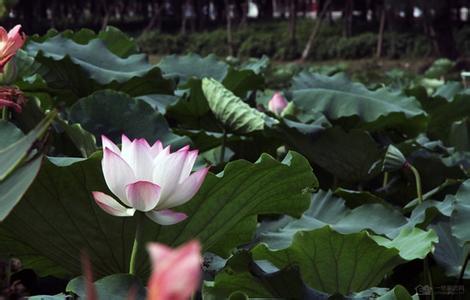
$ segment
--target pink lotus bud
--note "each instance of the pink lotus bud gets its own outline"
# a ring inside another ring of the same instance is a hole
[[[24,106],[26,99],[22,91],[17,88],[13,87],[0,87],[0,108],[7,107],[12,108],[18,113],[22,112],[22,107]]]
[[[201,186],[208,172],[208,168],[201,169],[191,174],[192,169],[198,155],[198,150],[190,151],[188,145],[171,154],[169,146],[164,148],[159,140],[151,147],[145,139],[136,139],[132,141],[126,136],[122,134],[122,149],[118,148],[114,143],[102,135],[103,154],[102,167],[105,180],[110,190],[121,202],[104,193],[96,191],[92,193],[97,204],[106,212],[115,216],[133,216],[136,210],[145,212],[147,216],[155,222],[162,225],[171,225],[183,221],[187,217],[184,213],[176,212],[169,209],[187,203],[197,192]]]
[[[284,98],[280,92],[276,92],[271,99],[268,104],[269,110],[274,113],[278,115],[280,115],[285,108],[288,104],[287,100]]]
[[[25,34],[20,33],[21,25],[16,25],[16,26],[7,33],[7,32],[4,28],[0,26],[0,72],[3,72],[3,69],[8,62],[14,57],[16,53],[23,45],[25,41]]]
[[[201,248],[198,241],[191,241],[174,250],[164,245],[156,243],[150,243],[147,247],[152,263],[152,273],[148,283],[148,289],[147,300],[187,300],[196,292],[200,284],[202,259],[200,252]]]

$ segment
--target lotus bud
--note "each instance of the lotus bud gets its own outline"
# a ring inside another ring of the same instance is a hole
[[[269,110],[277,115],[281,115],[282,111],[285,109],[288,104],[287,100],[284,98],[280,92],[276,92],[271,99],[268,104],[268,106]]]
[[[148,283],[148,289],[147,300],[188,300],[196,292],[200,284],[201,276],[201,267],[203,261],[201,255],[201,247],[198,241],[191,241],[186,244],[176,249],[172,249],[164,245],[156,243],[150,243],[147,247],[152,263],[152,273]]]

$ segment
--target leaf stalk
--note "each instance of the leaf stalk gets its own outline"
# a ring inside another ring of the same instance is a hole
[[[129,274],[134,275],[136,274],[136,265],[137,255],[140,250],[141,245],[142,241],[142,231],[143,213],[142,213],[138,211],[136,213],[136,229],[135,234],[134,241],[131,254],[129,268]]]

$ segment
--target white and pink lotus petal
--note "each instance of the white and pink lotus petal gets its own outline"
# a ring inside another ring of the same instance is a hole
[[[110,190],[125,204],[130,206],[130,204],[127,200],[125,189],[128,184],[136,181],[134,173],[131,167],[122,159],[120,155],[114,152],[108,148],[104,148],[103,155],[102,166],[103,172],[106,183]]]
[[[189,151],[187,156],[179,179],[179,183],[183,182],[186,178],[187,179],[190,174],[195,163],[198,155],[198,150],[192,150],[194,151]]]
[[[189,176],[186,180],[182,182],[174,193],[167,199],[162,203],[157,205],[158,209],[172,208],[183,204],[187,202],[193,198],[200,188],[208,172],[209,168],[208,167],[199,170]]]
[[[161,141],[157,140],[151,147],[150,152],[153,158],[155,159],[159,153],[163,150],[163,146]]]
[[[103,149],[106,148],[107,148],[116,153],[116,154],[120,154],[121,152],[118,146],[108,138],[105,136],[103,135],[101,136],[102,140],[102,145]]]
[[[153,221],[158,224],[163,225],[173,225],[183,221],[187,218],[187,215],[183,213],[179,212],[175,212],[171,210],[167,209],[165,210],[153,210],[146,213],[147,217],[148,217]]]
[[[153,181],[158,184],[162,187],[162,199],[166,199],[174,192],[178,185],[179,179],[186,160],[188,153],[188,149],[183,151],[178,151],[170,154],[165,159],[160,162],[156,163],[153,176]]]
[[[150,147],[146,141],[142,139],[135,139],[128,145],[126,141],[126,147],[123,146],[121,157],[127,162],[134,172],[137,180],[152,181],[153,170],[152,166],[153,164],[153,160],[150,151]]]
[[[126,207],[121,204],[116,200],[112,197],[104,193],[94,191],[96,192],[92,192],[95,201],[99,207],[109,214],[113,215],[114,216],[125,217],[129,217],[135,214],[135,209],[126,208]]]
[[[154,209],[158,202],[160,197],[161,190],[160,186],[148,181],[138,181],[131,184],[127,185],[126,190],[127,199],[131,206],[140,211],[146,212]]]

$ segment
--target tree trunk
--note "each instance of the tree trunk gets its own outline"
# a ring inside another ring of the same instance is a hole
[[[291,45],[295,44],[296,40],[296,33],[297,13],[297,0],[289,0],[289,28],[288,26],[289,34],[289,38]]]
[[[188,9],[187,7],[189,4],[189,0],[185,0],[187,1],[184,1],[182,6],[181,7],[181,17],[182,15],[181,24],[181,29],[180,31],[182,35],[186,34],[187,18],[186,10]]]
[[[161,30],[161,19],[162,13],[161,15],[162,9],[162,7],[159,1],[155,1],[153,5],[153,14],[148,24],[144,30],[144,32],[147,32],[156,27],[157,22],[158,22],[160,26],[157,26],[158,30]]]
[[[213,2],[216,12],[216,23],[217,25],[222,26],[226,24],[226,0],[217,0]]]
[[[241,28],[245,28],[247,25],[248,15],[249,5],[249,1],[243,1],[241,4],[241,15],[240,26]]]
[[[300,62],[304,62],[306,60],[310,53],[312,47],[314,43],[315,38],[321,26],[324,17],[329,9],[330,3],[331,5],[332,0],[326,0],[326,1],[322,7],[321,13],[319,15],[316,22],[314,27],[310,35],[307,43],[304,49],[301,57]]]
[[[273,15],[273,1],[271,0],[256,0],[258,1],[254,1],[258,7],[259,14],[259,18],[262,19],[272,19]]]
[[[383,45],[384,30],[385,26],[386,16],[386,9],[385,5],[383,5],[381,11],[380,24],[378,38],[376,56],[377,58],[381,58]]]
[[[353,4],[353,0],[346,0],[345,9],[344,7],[343,14],[343,23],[344,21],[343,36],[346,37],[350,37],[352,34],[352,28],[353,8],[354,10]]]
[[[226,24],[227,38],[228,48],[228,52],[229,56],[233,56],[233,47],[232,28],[232,24],[231,11],[230,4],[231,4],[229,0],[225,0],[225,8]]]
[[[452,13],[452,9],[455,4],[455,0],[448,0],[446,1],[439,2],[440,6],[438,9],[435,9],[435,15],[432,24],[432,28],[435,32],[435,37],[438,47],[440,55],[447,58],[454,59],[458,57],[458,52],[454,38],[452,28],[453,28]]]
[[[104,30],[108,25],[110,14],[108,4],[106,0],[101,0],[100,2],[103,13],[104,14],[101,26],[101,30]]]
[[[394,11],[386,6],[385,10],[388,30],[390,33],[390,46],[389,55],[391,58],[395,58],[398,53],[397,50],[397,35],[395,34],[397,31],[397,18]],[[385,2],[384,5],[386,5]]]
[[[415,5],[414,4],[414,0],[409,0],[404,3],[406,3],[405,10],[405,21],[404,19],[405,24],[405,28],[407,31],[411,31],[414,27],[414,22],[413,9]]]

